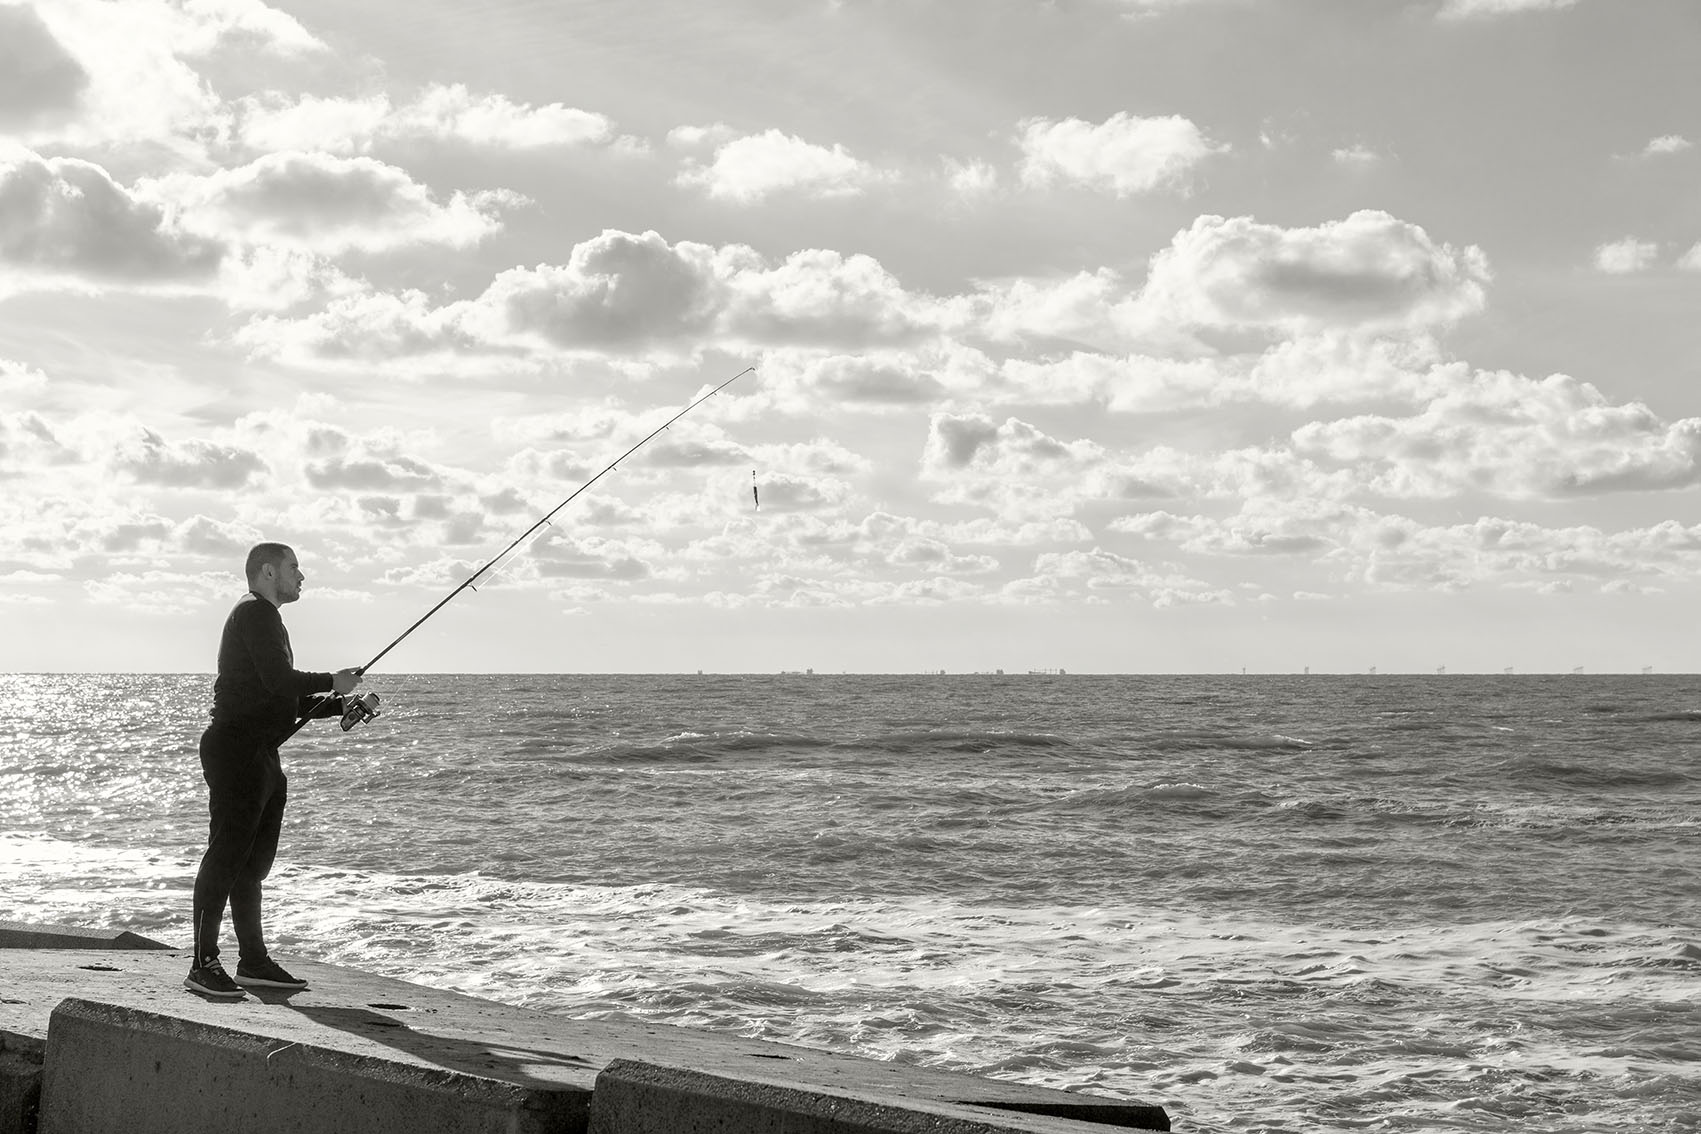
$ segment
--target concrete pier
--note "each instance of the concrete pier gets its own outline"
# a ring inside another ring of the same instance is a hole
[[[0,927],[0,1134],[175,1134],[200,1131],[405,1134],[468,1131],[514,1134],[734,1134],[874,1134],[878,1132],[1083,1134],[1115,1128],[1169,1130],[1168,1117],[1156,1106],[871,1060],[663,1024],[575,1020],[334,966],[285,958],[311,985],[304,991],[256,990],[244,1001],[216,1001],[182,988],[188,955],[166,947],[93,949],[72,929],[75,947],[20,948],[7,942],[53,939],[64,927]]]

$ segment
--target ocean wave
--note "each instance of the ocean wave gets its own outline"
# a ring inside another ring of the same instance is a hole
[[[844,749],[869,749],[895,753],[921,755],[931,751],[982,753],[1006,748],[1017,749],[1048,749],[1068,746],[1072,742],[1058,734],[994,728],[986,729],[937,727],[925,729],[901,730],[874,734],[840,742],[836,747]]]
[[[1315,742],[1284,734],[1251,735],[1200,729],[1202,730],[1171,730],[1154,736],[1146,741],[1146,746],[1155,751],[1166,752],[1201,750],[1243,751],[1251,752],[1270,751],[1305,751],[1315,747]]]
[[[1518,783],[1540,787],[1549,787],[1557,784],[1572,787],[1603,788],[1665,788],[1681,786],[1695,781],[1694,774],[1669,766],[1638,766],[1620,762],[1570,760],[1539,756],[1518,756],[1504,763],[1501,768]]]

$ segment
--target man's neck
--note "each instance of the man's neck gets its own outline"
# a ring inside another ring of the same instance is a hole
[[[258,588],[250,587],[250,593],[261,599],[265,600],[276,608],[280,606],[275,597]]]

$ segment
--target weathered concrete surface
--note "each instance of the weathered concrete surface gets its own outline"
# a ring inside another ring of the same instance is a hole
[[[171,946],[125,930],[93,929],[69,926],[30,924],[12,921],[0,921],[0,949],[167,949]]]
[[[0,952],[0,1028],[27,1039],[47,1041],[53,1008],[68,998],[170,1018],[176,1029],[151,1021],[137,1035],[143,1044],[178,1040],[203,1048],[249,1043],[268,1073],[296,1058],[328,1075],[334,1067],[374,1069],[381,1063],[399,1064],[393,1076],[461,1076],[459,1089],[473,1090],[472,1078],[529,1091],[573,1096],[587,1104],[600,1072],[617,1060],[688,1069],[723,1078],[785,1083],[802,1090],[878,1100],[897,1108],[969,1103],[1012,1116],[1046,1113],[1114,1126],[1168,1128],[1159,1107],[852,1057],[663,1024],[575,1020],[324,964],[283,957],[285,965],[312,982],[303,992],[263,991],[242,1001],[211,1001],[181,987],[189,955],[175,950],[108,952],[12,949]],[[119,1015],[83,1010],[64,1019],[90,1042]],[[57,1058],[78,1058],[68,1045],[49,1052],[49,1078]],[[44,1116],[54,1103],[43,1090]],[[43,1134],[67,1134],[44,1126]]]
[[[364,1134],[554,1134],[585,1129],[589,1093],[555,1085],[533,1087],[498,1078],[277,1039],[153,1012],[72,999],[52,1011],[40,1110],[40,1134],[261,1134],[274,1131]]]
[[[901,1103],[851,1087],[829,1089],[792,1082],[782,1074],[730,1076],[618,1059],[598,1074],[591,1106],[590,1134],[926,1134],[1082,1134],[1081,1113],[1072,1118],[1050,1117],[1043,1101],[1038,1113],[965,1102],[907,1099]],[[1169,1130],[1167,1115],[1159,1108],[1152,1108],[1141,1128]],[[1114,1126],[1131,1126],[1126,1108],[1104,1107]]]

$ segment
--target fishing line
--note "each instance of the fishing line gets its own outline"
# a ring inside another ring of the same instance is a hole
[[[475,584],[527,539],[544,527],[550,525],[556,514],[646,444],[694,409],[755,368],[750,365],[695,399],[603,468],[535,522],[519,536],[455,587],[423,615],[363,665],[353,671],[358,675],[364,675],[397,646],[463,591],[476,588]],[[356,724],[378,715],[378,696],[370,693],[349,700],[350,709],[343,715],[342,727],[346,731]],[[334,694],[328,692],[322,694],[276,743],[281,745],[299,731]]]

